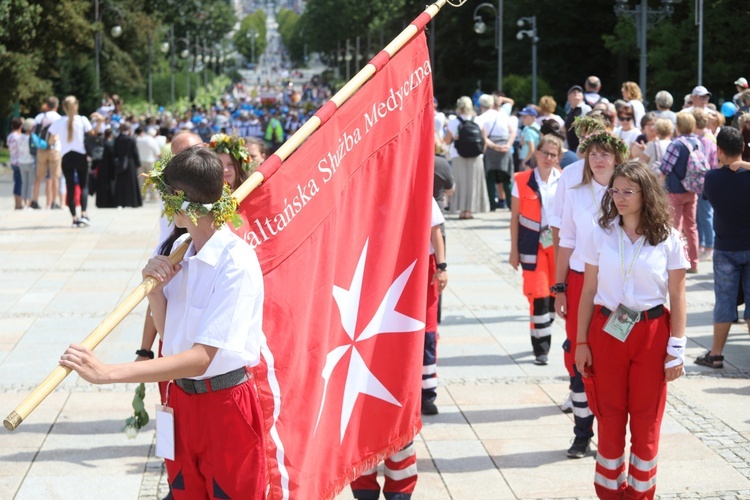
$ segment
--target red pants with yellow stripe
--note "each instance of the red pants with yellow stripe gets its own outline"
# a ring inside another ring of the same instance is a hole
[[[417,474],[416,453],[412,442],[402,450],[385,460],[384,469],[385,480],[383,490],[386,500],[409,500],[415,488],[418,476]],[[377,467],[365,472],[362,476],[351,483],[351,488],[355,499],[364,500],[378,500],[380,493],[380,487],[377,481]]]
[[[665,309],[664,314],[656,318],[637,322],[624,343],[602,330],[608,318],[601,311],[600,306],[596,306],[589,330],[588,340],[592,355],[592,375],[583,379],[589,404],[597,420],[599,437],[595,479],[595,487],[598,497],[604,499],[653,499],[656,487],[657,458],[661,424],[666,402],[666,385],[664,371],[667,344],[670,333],[669,312]],[[625,441],[628,418],[630,422],[631,443],[628,472],[625,473]]]
[[[538,248],[536,270],[523,270],[523,292],[530,304],[530,330],[532,347],[535,356],[549,353],[554,309],[554,299],[549,288],[554,284],[555,276],[555,269],[554,248],[551,246],[545,249],[540,243]]]

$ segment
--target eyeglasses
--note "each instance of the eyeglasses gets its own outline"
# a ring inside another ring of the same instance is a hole
[[[556,153],[551,153],[546,151],[540,150],[536,151],[541,154],[544,157],[548,159],[554,159],[558,158],[558,154]]]
[[[619,117],[618,117],[620,121],[632,121],[633,119],[633,117],[629,116],[621,116]]]
[[[627,200],[631,198],[636,194],[642,191],[636,191],[629,189],[619,190],[615,188],[609,188],[608,192],[612,198],[621,196],[623,199]]]

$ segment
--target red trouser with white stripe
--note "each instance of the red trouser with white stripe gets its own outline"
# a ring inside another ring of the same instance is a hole
[[[415,488],[418,476],[417,472],[416,455],[413,443],[409,443],[405,448],[385,460],[384,468],[385,482],[383,488],[383,494],[387,500],[409,500]],[[380,487],[377,481],[377,467],[365,472],[362,476],[351,483],[351,488],[355,499],[362,500],[378,500],[380,493]]]
[[[563,345],[565,365],[570,375],[570,385],[574,419],[574,433],[575,437],[589,438],[593,437],[593,428],[594,416],[590,410],[581,374],[577,370],[575,366],[575,350],[577,334],[578,316],[579,305],[583,287],[584,275],[571,269],[568,273],[566,297],[567,301],[566,328],[566,340]]]
[[[438,309],[439,293],[437,280],[431,283],[433,277],[436,271],[436,262],[434,254],[431,254],[429,258],[426,308],[425,331],[425,338],[423,356],[422,381],[422,401],[434,402],[436,398],[437,378],[436,368],[437,358],[437,345],[438,337],[437,333],[438,319]]]
[[[664,371],[667,344],[670,333],[669,311],[665,310],[662,316],[637,322],[626,340],[622,342],[602,330],[608,318],[596,306],[590,326],[588,340],[592,355],[593,375],[584,379],[589,403],[597,419],[599,437],[595,481],[595,487],[598,497],[604,499],[654,499],[656,485],[657,457],[661,423],[666,403],[666,385]],[[631,445],[628,474],[625,474],[625,441],[628,416],[630,420]]]
[[[538,249],[536,270],[523,270],[523,292],[530,304],[530,328],[532,348],[535,356],[548,354],[550,347],[554,308],[554,299],[549,288],[554,284],[555,270],[554,248],[551,246],[545,249],[540,243]]]

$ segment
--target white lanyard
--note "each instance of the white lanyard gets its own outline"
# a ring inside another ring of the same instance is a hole
[[[595,181],[592,179],[589,184],[590,192],[591,193],[595,208],[596,208],[596,220],[598,223],[598,219],[602,216],[601,204],[597,199],[593,185]]]
[[[630,280],[635,262],[645,242],[645,237],[641,236],[637,242],[630,264],[626,272],[625,264],[624,249],[624,239],[622,227],[618,226],[620,239],[619,241],[620,245],[620,252],[621,274],[623,281],[623,289],[628,282]]]

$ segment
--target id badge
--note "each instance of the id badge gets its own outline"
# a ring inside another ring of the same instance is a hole
[[[544,249],[551,247],[553,243],[552,231],[549,229],[543,229],[540,235],[540,243]]]
[[[160,405],[156,405],[156,446],[155,455],[161,458],[172,460],[174,461],[175,457],[175,441],[174,418],[174,412],[171,407]]]
[[[610,316],[603,329],[604,331],[622,342],[625,342],[639,318],[640,313],[625,306],[620,304]]]

